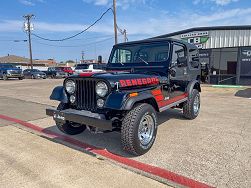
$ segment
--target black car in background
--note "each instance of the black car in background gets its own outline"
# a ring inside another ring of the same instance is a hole
[[[0,64],[0,78],[3,78],[1,79],[6,80],[10,78],[18,78],[20,80],[24,79],[23,78],[22,70],[11,64]]]
[[[27,78],[36,79],[43,78],[41,79],[46,79],[47,77],[46,73],[43,72],[37,69],[27,69],[23,71],[24,77]]]
[[[66,78],[68,75],[69,74],[65,72],[59,67],[49,67],[46,73],[48,77],[55,78]]]

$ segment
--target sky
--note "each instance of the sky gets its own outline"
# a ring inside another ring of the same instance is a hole
[[[127,30],[129,41],[138,40],[194,27],[210,26],[239,25],[251,25],[251,1],[247,0],[167,0],[117,0],[117,24],[119,28]],[[62,39],[73,35],[83,30],[100,17],[102,13],[112,6],[112,0],[7,0],[0,1],[0,56],[4,56],[8,54],[16,55],[25,57],[29,57],[28,43],[23,41],[17,42],[13,40],[27,40],[27,34],[23,28],[24,20],[23,15],[28,14],[33,14],[36,16],[31,20],[34,27],[33,33],[42,37],[52,39]],[[42,40],[32,35],[32,41],[33,57],[36,59],[48,59],[52,58],[58,61],[74,60],[79,60],[83,50],[85,59],[94,59],[101,54],[106,61],[114,43],[113,15],[110,10],[96,25],[86,32],[72,39],[60,42],[54,42]],[[119,38],[119,42],[123,42],[123,37],[120,33]]]

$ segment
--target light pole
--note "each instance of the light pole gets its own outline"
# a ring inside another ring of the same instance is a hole
[[[32,52],[31,37],[31,25],[30,21],[33,16],[34,18],[34,15],[33,14],[30,14],[22,16],[26,19],[27,23],[27,29],[25,25],[25,29],[28,33],[29,48],[30,60],[31,69],[33,69],[33,63],[32,56]]]
[[[117,28],[116,13],[116,0],[113,0],[113,8],[114,22],[114,28],[115,40],[115,44],[119,43],[118,42],[117,32]]]

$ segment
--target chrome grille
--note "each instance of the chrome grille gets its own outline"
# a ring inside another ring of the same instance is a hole
[[[80,80],[75,80],[76,82],[76,105],[77,109],[83,110],[94,111],[97,109],[96,102],[96,94],[95,90],[96,82],[95,80],[91,80],[79,79]]]

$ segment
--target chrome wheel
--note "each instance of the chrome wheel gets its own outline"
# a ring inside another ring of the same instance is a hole
[[[196,95],[195,99],[194,97],[193,110],[195,115],[197,115],[199,113],[200,105],[200,100],[199,95]]]
[[[154,120],[152,116],[148,114],[147,114],[143,116],[140,122],[138,132],[138,136],[141,144],[144,145],[148,145],[151,141],[153,136],[154,130],[154,124],[155,124]]]

